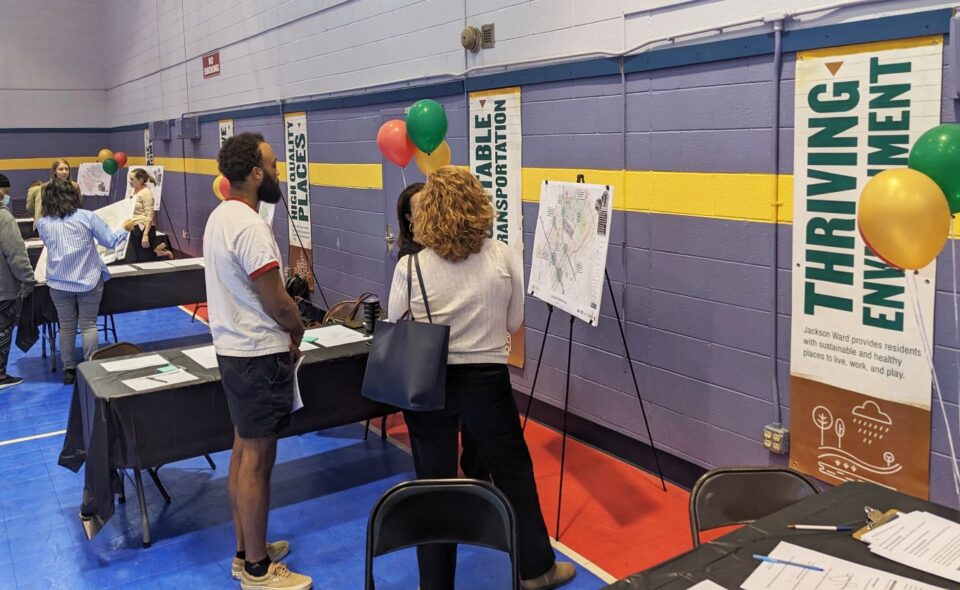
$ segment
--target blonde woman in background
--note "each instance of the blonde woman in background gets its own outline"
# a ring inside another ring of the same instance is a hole
[[[35,182],[28,190],[27,195],[26,206],[28,215],[32,215],[34,221],[33,226],[36,230],[37,222],[42,216],[42,200],[44,191],[54,180],[70,180],[70,165],[66,160],[61,158],[54,161],[51,166],[51,173],[50,180],[44,183],[37,185]],[[79,184],[72,182],[77,188],[77,193],[79,195],[79,206],[82,206],[82,196],[79,192]]]
[[[450,326],[445,409],[436,411],[404,412],[410,435],[417,478],[456,478],[459,422],[471,435],[488,466],[494,484],[509,498],[517,517],[521,585],[524,590],[548,590],[568,583],[577,572],[572,565],[555,559],[541,511],[530,453],[523,437],[507,364],[507,335],[521,326],[524,306],[524,272],[521,257],[504,243],[487,237],[493,215],[490,200],[476,178],[467,171],[445,165],[430,176],[412,212],[417,242],[423,247],[411,272],[421,274],[434,322]],[[454,590],[456,544],[434,544],[418,547],[421,590]],[[390,321],[399,321],[408,310],[407,296],[408,264],[402,263],[396,267],[389,300]],[[409,310],[415,318],[427,318],[423,297],[418,288],[412,289]]]
[[[144,218],[143,222],[135,226],[131,233],[125,262],[148,262],[156,259],[157,255],[154,250],[157,241],[156,236],[154,201],[154,197],[147,183],[156,186],[156,181],[145,169],[137,168],[132,171],[129,178],[129,183],[134,191],[134,218]]]

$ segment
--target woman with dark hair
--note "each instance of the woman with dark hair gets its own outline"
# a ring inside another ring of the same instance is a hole
[[[156,236],[154,202],[154,197],[151,191],[146,185],[150,183],[156,186],[156,181],[144,168],[135,168],[130,175],[129,182],[134,191],[134,216],[145,220],[135,226],[131,232],[125,262],[147,262],[155,260],[157,257],[153,249],[156,244]]]
[[[75,357],[76,337],[78,322],[82,333],[84,359],[89,360],[97,347],[98,334],[96,322],[104,283],[110,275],[97,250],[96,243],[115,249],[127,236],[134,224],[133,220],[126,220],[123,229],[113,233],[103,220],[90,211],[79,208],[79,190],[76,184],[68,180],[57,179],[48,184],[43,192],[42,216],[37,223],[37,229],[47,250],[46,279],[52,300],[56,308],[61,329],[61,357],[64,367],[63,383],[70,384],[75,381],[77,361]]]
[[[57,180],[70,180],[70,164],[64,159],[61,158],[54,161],[51,166],[51,171],[50,180],[40,184],[34,183],[28,190],[27,194],[26,207],[29,215],[32,215],[34,220],[34,229],[36,229],[38,221],[42,215],[42,203],[43,193],[50,184]],[[79,185],[71,181],[74,186],[77,190],[78,206],[82,206],[82,196],[79,191]]]
[[[412,217],[412,212],[415,206],[418,195],[424,186],[424,183],[417,183],[409,184],[400,194],[397,203],[397,214],[400,233],[398,247],[399,245],[398,258],[411,254],[415,254],[421,250],[422,246],[415,241],[413,236]]]
[[[487,238],[494,213],[489,199],[478,180],[467,170],[446,166],[431,174],[414,205],[412,219],[422,251],[415,255],[412,284],[421,280],[428,298],[433,322],[450,327],[445,407],[437,411],[404,411],[418,478],[454,478],[457,474],[457,435],[460,422],[470,432],[489,467],[495,485],[509,498],[517,517],[521,587],[525,590],[551,590],[569,582],[577,572],[570,563],[556,561],[541,511],[530,454],[523,437],[507,364],[507,338],[522,322],[524,305],[523,262],[507,244]],[[453,590],[456,564],[456,545],[432,544],[418,547],[421,590]],[[427,318],[423,294],[415,287],[408,298],[408,264],[397,264],[390,293],[389,320],[398,321],[408,310],[414,318]]]

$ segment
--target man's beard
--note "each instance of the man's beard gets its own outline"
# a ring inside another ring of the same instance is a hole
[[[274,180],[269,174],[265,174],[262,182],[257,191],[257,196],[259,201],[274,204],[278,203],[282,196],[282,193],[280,189],[279,182]]]

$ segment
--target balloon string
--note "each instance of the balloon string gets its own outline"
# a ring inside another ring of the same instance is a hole
[[[955,338],[957,351],[960,351],[960,311],[958,311],[957,265],[957,261],[956,257],[957,253],[956,242],[957,240],[955,218],[951,215],[951,233],[952,281],[952,300],[953,306]],[[954,363],[956,372],[958,393],[958,429],[960,429],[960,360]],[[956,457],[952,457],[953,460],[956,464]]]
[[[921,338],[921,344],[933,378],[934,391],[941,409],[946,430],[954,479],[955,492],[960,505],[960,467],[958,463],[952,434],[947,416],[939,382],[933,361],[919,299],[919,292],[915,273],[911,273],[910,278],[913,285],[913,296],[911,300],[913,304],[915,318]]]
[[[405,189],[407,185],[407,181],[405,177],[405,168],[401,166],[401,173],[403,185]]]

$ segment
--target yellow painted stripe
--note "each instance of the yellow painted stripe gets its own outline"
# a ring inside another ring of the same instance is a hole
[[[317,186],[327,186],[360,189],[374,189],[379,190],[383,188],[382,164],[350,164],[310,163],[309,168],[310,184]]]
[[[929,36],[886,41],[858,44],[802,51],[797,53],[798,60],[843,56],[862,53],[911,48],[943,44],[943,35],[933,35]]]

